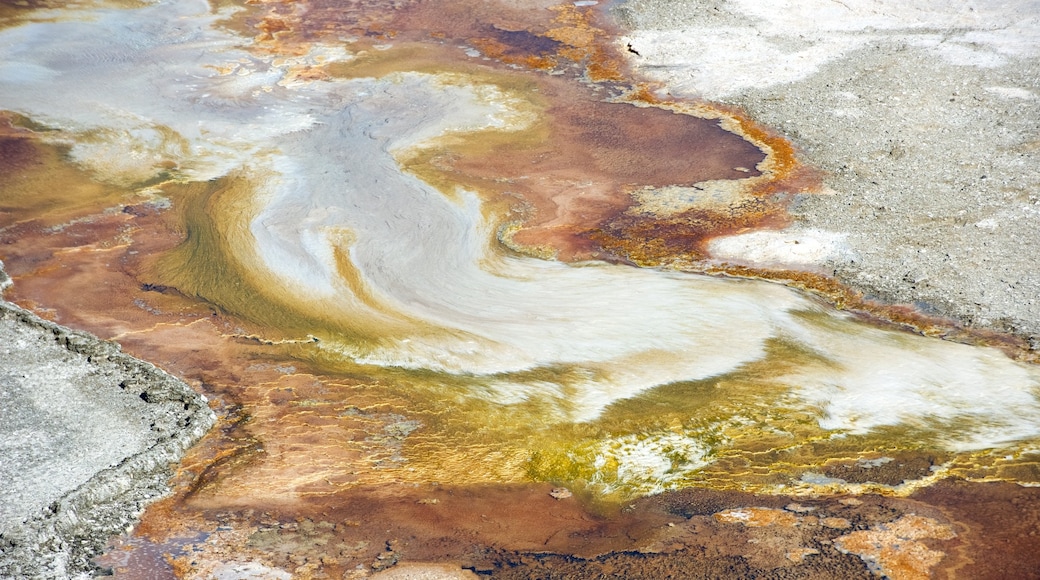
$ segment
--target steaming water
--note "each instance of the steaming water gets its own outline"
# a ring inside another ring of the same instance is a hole
[[[315,47],[310,56],[283,61],[246,52],[247,41],[214,26],[218,18],[201,2],[177,1],[131,10],[94,10],[75,19],[27,24],[0,32],[0,108],[16,111],[72,137],[72,159],[112,182],[131,185],[157,176],[164,160],[176,162],[176,179],[199,182],[233,175],[251,186],[228,201],[242,205],[216,224],[244,287],[256,287],[272,307],[324,322],[311,330],[324,353],[366,365],[425,370],[482,384],[471,394],[505,406],[542,398],[555,404],[552,421],[593,421],[629,398],[662,386],[711,379],[737,379],[756,362],[775,366],[775,373],[756,374],[754,392],[772,392],[785,409],[814,418],[816,431],[831,436],[865,435],[885,427],[917,428],[939,447],[958,452],[1012,444],[1040,437],[1040,372],[994,351],[871,328],[783,286],[597,263],[567,264],[515,255],[498,246],[496,235],[504,220],[475,191],[441,191],[402,170],[397,160],[448,135],[476,134],[487,129],[522,131],[538,112],[523,96],[463,74],[397,73],[383,77],[288,83],[287,67],[338,55],[334,47]],[[632,433],[592,443],[567,455],[594,471],[611,464],[617,479],[659,483],[708,465],[719,430],[743,417],[738,411],[713,427],[660,434]],[[214,303],[234,304],[228,296],[210,295]]]

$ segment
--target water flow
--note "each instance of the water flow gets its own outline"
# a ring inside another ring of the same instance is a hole
[[[1040,435],[1039,371],[993,351],[869,327],[785,287],[761,281],[733,280],[591,262],[572,265],[512,254],[496,243],[504,219],[473,191],[441,191],[402,170],[397,160],[419,148],[436,147],[442,138],[489,131],[524,131],[538,112],[523,96],[464,73],[396,73],[382,77],[288,84],[285,62],[245,52],[242,39],[214,27],[215,17],[202,2],[163,2],[137,10],[96,11],[87,19],[28,24],[0,32],[0,106],[62,131],[75,161],[114,183],[140,183],[156,176],[164,161],[175,161],[177,179],[202,181],[228,177],[250,184],[224,199],[230,208],[213,218],[231,270],[202,272],[211,278],[241,273],[237,285],[262,295],[269,307],[323,322],[312,329],[318,349],[363,365],[424,370],[481,383],[471,394],[501,405],[544,399],[554,403],[553,421],[593,421],[637,395],[679,383],[747,380],[748,369],[766,362],[775,372],[756,372],[753,392],[769,392],[788,409],[812,417],[819,433],[846,436],[899,426],[928,432],[936,445],[959,452],[1033,439]],[[663,477],[677,469],[697,469],[709,463],[708,447],[691,433],[670,433],[652,440],[626,434],[609,444],[619,477]],[[275,326],[277,318],[253,311],[251,317]],[[336,54],[332,48],[315,46],[311,56]],[[230,296],[208,295],[217,304],[234,304]],[[602,467],[605,454],[596,452],[587,461]]]

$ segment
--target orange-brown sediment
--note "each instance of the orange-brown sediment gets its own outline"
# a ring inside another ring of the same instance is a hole
[[[128,352],[153,361],[211,397],[222,416],[219,426],[186,455],[173,481],[174,494],[145,512],[136,541],[161,543],[208,533],[195,555],[168,551],[169,573],[190,577],[216,562],[254,558],[296,573],[336,576],[395,557],[405,561],[451,561],[479,571],[503,575],[663,577],[663,573],[734,571],[751,575],[796,569],[817,577],[871,577],[858,555],[842,554],[831,546],[846,531],[782,511],[792,498],[690,489],[638,501],[623,510],[576,498],[554,499],[548,484],[508,485],[403,481],[400,434],[449,411],[423,407],[363,371],[340,372],[297,354],[280,333],[234,316],[155,276],[154,259],[185,240],[184,201],[170,185],[171,210],[132,190],[100,184],[64,158],[63,150],[7,118],[0,125],[0,196],[2,257],[16,284],[6,297],[62,322],[120,342]],[[705,242],[715,236],[786,224],[786,193],[810,191],[816,184],[814,174],[800,165],[789,142],[734,110],[662,101],[639,87],[623,98],[625,73],[594,10],[545,3],[522,6],[480,2],[402,2],[392,11],[381,2],[258,2],[235,26],[252,26],[261,52],[302,55],[311,42],[335,40],[366,51],[393,38],[401,53],[414,46],[411,69],[469,70],[537,88],[545,118],[523,138],[454,143],[437,156],[411,159],[408,169],[432,182],[467,186],[516,209],[520,228],[509,238],[522,250],[547,248],[564,261],[594,257],[775,280],[817,291],[836,304],[933,333],[986,342],[985,338],[899,307],[874,305],[826,276],[705,264]],[[1009,519],[1009,528],[1026,535],[1039,520],[1037,490],[956,483],[907,499],[869,497],[860,507],[822,498],[815,516],[848,520],[860,531],[923,511],[939,525],[962,525],[968,532],[932,537],[930,566],[941,572],[958,567],[995,578],[995,568],[983,561],[986,532],[1007,540],[997,519],[965,508],[980,498],[1019,502],[1026,517]],[[693,208],[667,217],[633,212],[633,189],[760,177],[730,212]],[[774,522],[800,522],[787,550],[765,544],[764,538],[717,517],[725,509],[769,509]],[[355,67],[315,67],[295,77],[310,82],[365,72],[360,61]],[[476,479],[495,480],[479,449],[457,450]],[[1001,556],[1037,564],[1026,540],[1016,540]],[[978,542],[974,561],[952,549],[966,536]],[[490,62],[467,56],[461,47],[477,48]],[[37,202],[47,192],[59,192],[50,207]],[[513,469],[523,459],[495,457]]]

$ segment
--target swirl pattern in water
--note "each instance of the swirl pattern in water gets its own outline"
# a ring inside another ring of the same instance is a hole
[[[298,31],[286,12],[284,34],[250,40],[239,32],[245,16],[195,1],[45,11],[0,31],[0,107],[11,112],[4,139],[26,149],[37,163],[11,167],[26,179],[4,185],[8,266],[16,280],[12,298],[110,338],[181,375],[224,405],[226,426],[184,464],[208,474],[192,491],[211,505],[334,493],[351,486],[384,482],[560,482],[604,497],[625,498],[695,484],[772,491],[799,489],[907,489],[945,474],[996,478],[1040,441],[1040,371],[993,350],[880,329],[782,285],[629,265],[595,241],[611,235],[611,219],[665,220],[677,213],[736,216],[754,227],[780,215],[760,185],[779,178],[775,150],[736,132],[740,122],[706,106],[639,102],[616,78],[581,80],[559,60],[536,62],[567,74],[553,75],[508,67],[510,51],[475,41],[417,44],[405,30],[395,42],[332,41]],[[826,475],[827,462],[922,450],[936,458],[932,469],[903,484],[855,483]],[[553,42],[524,41],[542,58],[589,48],[558,31]],[[656,132],[634,144],[640,125]]]

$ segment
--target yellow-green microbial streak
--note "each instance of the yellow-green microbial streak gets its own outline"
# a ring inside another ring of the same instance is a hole
[[[294,168],[231,175],[211,182],[167,187],[184,218],[186,241],[156,264],[157,279],[255,324],[270,338],[298,340],[293,355],[335,376],[367,377],[390,395],[407,400],[407,414],[422,423],[400,443],[405,464],[380,465],[382,477],[405,481],[496,482],[533,479],[558,482],[604,499],[619,499],[690,485],[782,492],[854,489],[904,493],[939,476],[1035,478],[1032,462],[1037,440],[1037,369],[1010,361],[998,353],[869,327],[789,290],[763,282],[725,280],[593,263],[568,265],[508,254],[494,245],[495,232],[509,216],[502,201],[484,202],[466,191],[481,189],[485,199],[496,189],[445,171],[436,160],[478,146],[477,134],[501,144],[509,132],[498,124],[503,118],[522,117],[526,106],[492,88],[475,89],[456,79],[425,72],[346,80],[363,98],[305,133],[314,143],[294,137],[273,156],[271,166]],[[330,138],[350,140],[349,150],[330,148]],[[979,397],[980,383],[1002,398]],[[329,158],[294,158],[319,151]],[[422,100],[421,116],[409,107]]]
[[[272,458],[249,464],[268,476],[319,488],[318,471],[274,473],[283,466],[319,465],[333,472],[354,460],[350,452],[332,461],[334,446],[308,439],[307,427],[358,429],[356,481],[554,481],[602,498],[617,499],[690,485],[783,492],[872,489],[900,494],[944,474],[1036,482],[1035,455],[1040,434],[1040,371],[994,351],[873,328],[787,287],[761,281],[726,279],[600,262],[561,263],[503,249],[526,209],[514,196],[547,210],[546,230],[558,216],[575,232],[586,226],[582,203],[564,205],[559,196],[585,184],[585,174],[557,167],[537,176],[523,168],[556,151],[547,145],[567,109],[572,113],[565,137],[581,152],[587,120],[572,102],[516,75],[439,64],[415,45],[348,55],[341,46],[305,45],[291,58],[273,58],[225,27],[208,7],[186,2],[90,13],[91,18],[61,23],[77,49],[46,45],[42,33],[0,46],[6,69],[22,80],[5,88],[5,106],[68,130],[76,144],[51,156],[66,155],[96,183],[118,184],[111,193],[94,184],[82,193],[99,204],[149,183],[169,199],[183,226],[184,243],[152,261],[142,281],[175,288],[232,316],[234,323],[270,342],[248,356],[293,357],[329,393],[303,401],[279,396],[266,385],[234,385],[249,416],[267,418],[242,428],[261,431]],[[385,422],[391,433],[360,435],[384,420],[372,416],[352,427],[332,409],[361,394],[393,401]],[[502,176],[488,170],[510,151],[534,155]],[[599,168],[623,190],[648,185],[626,181],[645,172]],[[33,212],[27,192],[14,189],[3,202],[14,212]],[[39,97],[83,93],[120,96],[113,104]],[[151,45],[125,34],[147,21]],[[302,67],[323,68],[320,82],[292,71]],[[644,244],[667,251],[667,242],[649,235]],[[61,62],[61,75],[36,74]],[[180,43],[185,27],[195,31],[192,43]],[[599,152],[611,159],[622,150],[612,145]],[[53,204],[76,203],[61,192]],[[628,201],[603,202],[620,212]],[[326,456],[295,457],[309,448]],[[225,485],[252,485],[247,476]],[[286,381],[312,379],[287,373]]]
[[[399,481],[475,483],[533,480],[554,482],[601,501],[622,501],[642,495],[694,485],[771,493],[866,492],[906,494],[938,477],[953,475],[978,479],[1011,479],[1026,483],[1040,482],[1035,455],[1036,439],[1005,447],[999,454],[986,450],[957,453],[944,448],[944,434],[972,428],[977,419],[968,417],[878,428],[862,435],[820,428],[822,409],[809,407],[772,378],[808,362],[821,363],[820,355],[774,339],[767,357],[726,375],[705,380],[666,384],[614,403],[593,421],[567,421],[571,408],[564,385],[588,378],[581,369],[560,367],[492,377],[467,376],[366,367],[326,357],[310,345],[297,345],[296,356],[323,367],[329,375],[371,376],[389,396],[406,400],[406,413],[422,425],[405,439],[402,454],[408,462],[386,469],[384,476]],[[552,394],[533,394],[505,405],[493,384],[546,385]]]
[[[164,190],[182,217],[184,230],[184,241],[156,262],[157,282],[175,287],[184,294],[204,300],[242,318],[288,334],[303,334],[306,329],[316,327],[316,322],[267,296],[262,286],[255,283],[255,274],[248,271],[238,258],[243,252],[235,247],[245,244],[247,249],[253,245],[249,237],[249,221],[251,217],[248,205],[250,180],[240,177],[231,176],[210,182],[167,185]]]

